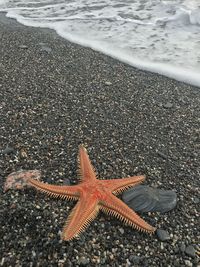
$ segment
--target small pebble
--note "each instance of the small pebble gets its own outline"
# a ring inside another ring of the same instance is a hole
[[[190,260],[186,260],[184,261],[186,266],[191,267],[193,266],[192,262],[188,261]]]
[[[28,49],[28,46],[26,45],[19,45],[19,48],[24,49]]]
[[[174,249],[174,252],[177,253],[179,252],[179,247],[177,245]]]
[[[69,179],[67,178],[66,177],[63,181],[63,185],[71,185],[71,183]]]
[[[135,264],[135,265],[140,263],[142,260],[142,258],[136,255],[130,255],[129,260],[131,263]]]
[[[41,49],[43,51],[48,52],[48,53],[52,51],[52,49],[51,48],[46,46],[42,46]]]
[[[124,234],[124,229],[123,228],[119,228],[120,233],[123,234]]]
[[[194,205],[195,204],[199,204],[200,203],[200,199],[198,197],[194,197],[193,200]]]
[[[166,230],[158,229],[157,229],[156,233],[158,237],[159,240],[162,241],[166,241],[170,239],[170,235],[169,234]]]
[[[106,80],[105,85],[110,86],[108,85],[112,85],[112,83],[108,81],[107,82]]]
[[[180,260],[179,259],[175,259],[174,264],[175,267],[179,267],[180,265]]]
[[[164,104],[163,103],[163,107],[167,109],[170,108],[174,107],[173,106],[173,104],[169,102],[168,102]]]
[[[180,250],[181,252],[185,252],[186,246],[184,243],[181,243]]]
[[[46,43],[42,42],[39,42],[39,45],[44,46],[46,46]]]
[[[79,261],[80,265],[87,266],[85,265],[89,264],[90,261],[89,258],[87,258],[83,256],[79,259]]]
[[[186,247],[185,252],[188,256],[193,257],[195,257],[196,253],[196,252],[195,248],[191,245],[190,245]]]
[[[157,153],[161,158],[166,159],[169,157],[167,155],[160,151],[157,152]]]

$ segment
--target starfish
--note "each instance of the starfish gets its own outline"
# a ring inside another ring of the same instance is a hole
[[[85,230],[88,225],[94,220],[100,210],[116,217],[132,227],[151,234],[155,231],[155,228],[150,225],[141,218],[138,215],[116,196],[124,190],[132,186],[134,186],[142,182],[145,178],[145,176],[135,176],[121,179],[101,180],[97,179],[97,176],[84,146],[80,145],[79,150],[79,155],[78,159],[79,163],[79,169],[80,183],[72,186],[64,186],[47,184],[31,178],[28,179],[28,184],[36,188],[36,189],[53,197],[58,197],[71,200],[79,200],[69,216],[63,229],[62,236],[62,240],[71,240],[76,237]]]

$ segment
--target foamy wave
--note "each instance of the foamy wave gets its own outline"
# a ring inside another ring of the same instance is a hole
[[[164,23],[164,24],[172,22],[181,24],[186,25],[190,24],[195,25],[200,25],[200,9],[194,10],[188,10],[181,8],[175,15],[167,17],[161,18],[156,19],[156,23],[160,24]]]
[[[190,18],[190,23],[196,25],[194,24],[199,25],[200,25],[200,9],[196,10],[193,10],[191,11],[189,16]]]
[[[61,36],[72,42],[77,43],[83,46],[89,47],[95,50],[117,59],[134,67],[144,70],[156,73],[176,79],[176,80],[191,84],[200,87],[200,78],[199,71],[190,70],[185,68],[177,67],[174,66],[170,64],[167,64],[151,62],[139,59],[135,57],[130,57],[130,54],[127,54],[126,51],[118,50],[117,48],[110,50],[109,46],[108,46],[104,43],[90,42],[92,41],[88,42],[86,40],[74,35],[68,34],[67,34],[65,30],[63,32],[62,27],[57,26],[59,27],[55,27],[56,32]]]
[[[101,0],[101,2],[94,0],[57,0],[56,4],[51,0],[39,0],[35,1],[23,0],[14,1],[8,0],[0,1],[0,11],[6,11],[8,17],[17,19],[17,21],[27,26],[44,27],[53,29],[60,35],[66,39],[104,53],[138,68],[162,74],[178,80],[193,84],[200,87],[200,52],[199,48],[200,32],[200,9],[198,4],[194,5],[199,0],[193,0],[193,6],[189,5],[191,0],[187,4],[187,0],[173,0],[169,1],[159,0],[145,1],[142,5],[140,0],[120,2],[122,0]]]

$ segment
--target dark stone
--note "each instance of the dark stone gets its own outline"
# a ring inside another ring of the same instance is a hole
[[[136,265],[136,264],[140,264],[143,259],[144,258],[136,255],[130,255],[129,260],[130,262]]]
[[[195,248],[191,245],[190,245],[186,247],[185,252],[188,256],[193,257],[197,256],[196,255],[196,251]]]
[[[84,266],[88,265],[90,261],[89,258],[87,258],[83,256],[83,258],[82,256],[79,260],[80,265]]]
[[[174,264],[175,267],[180,267],[180,260],[179,259],[175,259]]]
[[[177,245],[174,249],[175,254],[179,253],[179,247]]]
[[[193,202],[195,204],[199,204],[200,203],[200,199],[198,197],[194,197]]]
[[[154,211],[162,212],[166,212],[171,210],[176,207],[177,201],[177,196],[175,192],[171,190],[164,190],[153,188],[152,188],[148,186],[139,185],[128,190],[123,193],[122,196],[123,201],[131,208],[136,211],[145,212],[156,212]]]
[[[66,177],[63,181],[63,185],[71,185],[71,183],[69,179],[67,178]]]
[[[169,157],[167,155],[159,151],[158,150],[157,154],[164,159],[167,159]]]
[[[157,235],[159,240],[162,241],[166,241],[170,239],[170,236],[168,232],[164,230],[160,229],[157,229],[156,232]]]
[[[181,243],[180,250],[181,252],[185,252],[186,246],[184,243]]]
[[[10,147],[7,146],[1,153],[4,155],[14,153],[14,148]]]

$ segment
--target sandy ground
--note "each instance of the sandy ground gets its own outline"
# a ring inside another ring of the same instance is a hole
[[[200,89],[165,77],[136,69],[89,49],[70,43],[56,35],[53,31],[23,26],[0,15],[0,150],[3,152],[7,145],[14,150],[10,153],[1,153],[0,158],[0,266],[178,266],[198,266],[198,257],[186,252],[186,248],[190,245],[196,249],[199,242],[199,221],[198,217],[200,172],[199,167],[199,147]],[[153,213],[140,215],[152,225],[167,231],[170,237],[168,241],[161,242],[156,235],[151,236],[138,232],[115,219],[101,213],[79,239],[68,242],[60,241],[60,234],[65,221],[75,203],[62,200],[51,199],[31,189],[3,193],[3,186],[6,176],[13,171],[35,169],[42,170],[42,180],[50,183],[61,184],[69,179],[71,183],[77,183],[77,157],[79,143],[84,143],[100,178],[118,178],[140,174],[145,174],[147,178],[145,184],[163,189],[176,190],[178,198],[177,208],[165,214]]]

